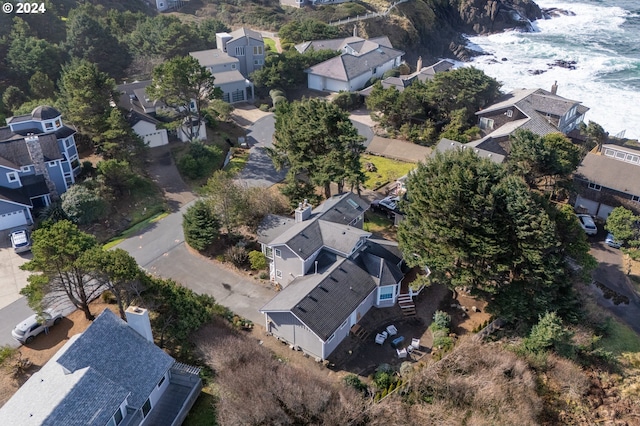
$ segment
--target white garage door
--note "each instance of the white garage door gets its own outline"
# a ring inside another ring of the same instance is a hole
[[[10,228],[22,226],[27,224],[27,218],[25,217],[24,210],[19,210],[21,211],[17,211],[0,215],[0,230],[10,229]]]

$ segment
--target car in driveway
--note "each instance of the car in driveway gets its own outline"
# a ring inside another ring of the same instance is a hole
[[[579,220],[580,225],[587,235],[596,235],[598,231],[595,223],[592,217],[586,214],[578,214],[577,216]]]
[[[25,252],[30,251],[31,247],[31,242],[29,232],[25,229],[22,229],[14,231],[10,234],[10,238],[12,247],[16,253],[21,253]]]
[[[400,214],[402,213],[398,210],[398,206],[400,198],[397,196],[388,196],[384,198],[379,200],[373,200],[370,205],[371,210],[379,211],[385,214],[389,217],[393,217],[393,215],[397,213]]]
[[[50,327],[59,323],[62,319],[62,313],[50,309],[44,311],[41,315],[35,314],[32,315],[15,326],[15,327],[12,331],[12,337],[21,343],[30,343],[36,336],[45,331]]]
[[[619,248],[623,245],[622,244],[619,240],[618,242],[613,235],[614,234],[608,233],[605,239],[605,243],[609,246],[613,248]]]

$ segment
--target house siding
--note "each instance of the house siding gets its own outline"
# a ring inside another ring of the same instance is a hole
[[[288,343],[299,347],[303,349],[305,353],[315,357],[322,358],[323,346],[323,342],[309,329],[303,324],[290,312],[266,312],[268,329],[267,330]]]
[[[238,58],[241,73],[246,77],[254,71],[263,67],[260,65],[254,65],[254,59],[261,59],[264,63],[264,43],[249,37],[243,37],[232,41],[231,40],[226,43],[226,51],[230,56]],[[254,55],[253,50],[253,46],[262,47],[262,55]],[[245,47],[244,55],[236,55],[236,47]]]
[[[19,170],[12,169],[7,167],[0,166],[0,187],[15,189],[22,187],[19,176],[20,176]],[[15,173],[18,175],[18,179],[13,182],[9,182],[8,173]]]
[[[153,148],[154,147],[160,146],[168,144],[168,135],[166,129],[158,129],[155,124],[145,121],[140,121],[133,126],[134,132],[141,137],[146,145]]]
[[[584,204],[590,204],[582,202],[579,197],[593,202],[594,204],[587,206],[589,214],[600,217],[606,220],[612,208],[622,206],[632,211],[636,214],[640,214],[640,203],[632,200],[633,195],[640,196],[640,194],[631,194],[602,186],[600,191],[595,190],[588,187],[589,182],[583,179],[575,178],[573,183],[576,185],[579,196],[574,203],[574,207],[579,208]]]
[[[223,99],[227,102],[232,104],[234,103],[248,101],[247,90],[248,86],[246,80],[241,80],[243,81],[238,81],[226,83],[221,85],[214,85],[221,89],[223,93]],[[236,91],[239,95],[241,93],[243,97],[233,96]]]
[[[282,278],[275,277],[276,281],[284,287],[290,283],[296,277],[303,274],[303,262],[299,257],[295,255],[291,249],[284,245],[277,246],[273,246],[273,252],[274,266],[275,270],[280,270],[282,273]],[[281,251],[281,256],[279,259],[275,254],[275,250],[277,249]]]
[[[0,200],[0,214],[4,214],[11,213],[18,211],[24,211],[25,209],[23,206],[9,202]]]
[[[333,339],[324,343],[323,357],[321,358],[326,359],[348,335],[350,331],[350,323],[348,316],[338,329],[335,331]]]
[[[506,124],[510,122],[520,120],[528,117],[517,108],[513,107],[509,107],[505,108],[485,114],[479,114],[478,125],[480,122],[480,118],[485,118],[490,119],[494,121],[493,127],[489,129],[482,129],[488,133],[501,127]],[[512,111],[512,116],[508,118],[507,114],[509,110]]]
[[[60,195],[67,191],[67,186],[65,182],[64,173],[62,166],[61,161],[56,161],[54,166],[50,166],[49,163],[45,163],[48,170],[49,176],[51,180],[54,184],[57,191]]]

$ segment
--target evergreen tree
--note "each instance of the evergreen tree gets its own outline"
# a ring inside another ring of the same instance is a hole
[[[197,250],[202,251],[208,248],[219,235],[220,223],[211,211],[211,207],[203,200],[198,200],[193,206],[189,207],[183,217],[183,228],[186,242],[192,247]]]
[[[616,239],[624,244],[636,247],[640,245],[640,218],[631,211],[621,206],[613,209],[607,219],[606,228]]]
[[[37,71],[44,73],[53,80],[57,79],[60,71],[61,55],[59,49],[54,45],[45,40],[32,37],[14,39],[9,48],[6,60],[11,70],[21,79],[27,80]]]
[[[41,99],[51,98],[54,96],[55,86],[53,82],[47,75],[40,71],[36,71],[29,80],[30,91],[32,98]]]
[[[364,175],[360,162],[360,155],[364,150],[362,139],[344,111],[334,104],[319,99],[311,99],[290,103],[282,102],[276,107],[275,140],[274,147],[270,153],[276,167],[289,167],[287,180],[292,181],[301,173],[305,173],[313,184],[324,188],[325,198],[331,197],[330,184],[336,182],[340,193],[346,182],[355,186],[364,181]]]
[[[19,107],[26,101],[26,96],[23,91],[19,87],[14,86],[7,87],[2,96],[2,102],[6,109],[13,112]]]

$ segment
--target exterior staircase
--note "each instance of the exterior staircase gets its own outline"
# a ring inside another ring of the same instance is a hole
[[[416,308],[412,298],[410,294],[400,294],[398,297],[398,303],[405,317],[416,317]]]

